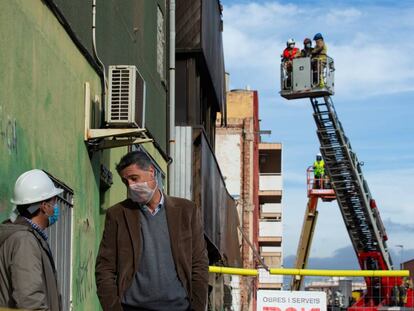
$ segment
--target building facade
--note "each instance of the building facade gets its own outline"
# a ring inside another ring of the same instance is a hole
[[[279,143],[269,143],[261,142],[259,145],[259,224],[258,245],[261,257],[265,265],[269,267],[281,267],[283,264],[283,253],[282,249],[283,239],[283,217],[282,200],[283,190],[282,167],[282,145]],[[270,275],[266,269],[262,268],[259,271],[259,278],[258,289],[270,289],[281,290],[283,283],[283,277],[278,275]]]
[[[147,131],[153,141],[140,145],[150,156],[164,177],[167,173],[167,130],[166,45],[157,45],[157,41],[166,42],[166,22],[159,22],[168,15],[165,1],[126,1],[121,5],[114,2],[98,2],[96,9],[96,51],[104,66],[100,66],[92,45],[92,26],[93,22],[92,1],[5,1],[0,14],[0,68],[9,74],[2,75],[0,91],[3,99],[0,105],[0,184],[0,220],[7,219],[13,207],[9,202],[16,178],[23,172],[33,168],[43,169],[51,176],[57,185],[65,190],[61,200],[61,216],[57,224],[50,228],[50,244],[55,260],[64,310],[101,310],[96,293],[94,270],[96,257],[104,222],[105,210],[113,204],[125,198],[126,192],[113,167],[131,146],[112,149],[102,149],[105,138],[90,139],[88,129],[106,129],[104,117],[108,78],[104,81],[104,68],[107,73],[109,65],[135,65],[146,82],[146,108],[145,112]],[[157,67],[158,61],[164,64]]]
[[[162,0],[112,1],[17,0],[5,2],[0,13],[0,67],[5,74],[0,78],[2,99],[0,106],[0,221],[7,219],[13,207],[9,202],[16,178],[25,171],[35,168],[44,169],[65,192],[60,200],[63,207],[62,216],[57,224],[51,228],[50,243],[56,262],[64,310],[100,310],[95,283],[95,260],[102,234],[106,209],[127,197],[125,187],[116,173],[115,166],[123,155],[130,150],[139,149],[147,152],[158,172],[160,186],[168,184],[168,163],[184,163],[191,166],[191,174],[185,171],[175,174],[177,186],[183,184],[188,193],[170,192],[196,201],[203,210],[206,236],[209,247],[210,263],[225,262],[231,265],[240,265],[237,230],[238,221],[234,201],[228,193],[214,154],[216,112],[225,113],[221,6],[219,1],[176,1],[177,55],[177,76],[185,76],[186,84],[177,83],[177,127],[182,126],[182,132],[190,135],[188,141],[177,141],[176,146],[182,149],[173,160],[168,156],[169,130],[169,18],[170,2]],[[128,126],[113,127],[105,122],[110,84],[109,69],[113,65],[133,65],[146,85],[144,95],[136,106],[145,120],[140,133],[135,129],[127,135],[117,136],[120,131],[132,131]],[[181,28],[186,21],[183,14],[187,5],[194,5],[200,15],[198,27]],[[219,305],[223,305],[224,287],[221,280],[211,283],[211,290]],[[190,41],[192,30],[204,34],[199,41]],[[185,155],[190,157],[183,161]]]
[[[235,201],[228,191],[215,155],[215,128],[217,113],[226,114],[224,57],[222,35],[222,7],[219,0],[177,0],[176,5],[176,43],[175,132],[176,159],[172,164],[175,174],[173,187],[171,193],[194,201],[203,210],[205,235],[208,248],[210,265],[220,265],[241,266],[238,233],[237,234],[238,218]],[[224,275],[210,274],[209,283],[209,310],[223,310],[230,302]]]
[[[282,283],[282,278],[268,275],[263,266],[280,267],[282,263],[282,196],[281,144],[263,143],[260,138],[259,107],[257,91],[243,90],[234,90],[227,93],[227,127],[220,127],[221,119],[217,121],[216,138],[216,154],[230,194],[237,200],[237,208],[240,220],[239,237],[241,244],[243,268],[261,269],[259,278],[233,276],[230,281],[230,286],[232,290],[234,310],[256,310],[256,294],[258,289],[281,289]]]

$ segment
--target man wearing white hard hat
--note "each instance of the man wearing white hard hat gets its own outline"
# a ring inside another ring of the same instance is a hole
[[[53,182],[46,173],[41,170],[35,169],[24,173],[16,180],[13,197],[11,201],[16,207],[19,216],[0,224],[0,307],[4,307],[35,310],[44,310],[57,311],[61,310],[60,297],[57,284],[55,264],[47,241],[48,237],[45,229],[57,221],[59,214],[59,208],[56,197],[64,191],[55,187]]]

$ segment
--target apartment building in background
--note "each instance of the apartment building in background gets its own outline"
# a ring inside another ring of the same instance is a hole
[[[278,143],[270,143],[260,142],[259,145],[259,228],[258,245],[260,254],[265,265],[269,267],[281,267],[283,263],[282,240],[283,235],[282,194],[283,190],[282,167],[282,144]],[[283,277],[279,275],[270,275],[268,271],[262,267],[259,271],[259,278],[258,289],[272,289],[281,290],[283,283]]]
[[[204,232],[207,244],[210,265],[241,266],[239,243],[237,232],[238,220],[235,201],[229,193],[215,156],[215,135],[217,113],[224,116],[223,122],[225,122],[226,111],[224,55],[222,33],[223,29],[222,12],[222,6],[219,0],[178,0],[176,4],[176,72],[175,95],[175,158],[171,166],[174,170],[173,182],[170,194],[193,200],[202,211],[204,220]],[[228,298],[228,287],[225,283],[226,276],[220,274],[209,273],[209,310],[219,311],[231,307]]]
[[[229,192],[237,202],[237,209],[240,221],[239,234],[241,245],[243,268],[260,269],[259,278],[251,277],[232,276],[229,282],[232,295],[232,305],[234,310],[256,310],[256,291],[262,289],[269,289],[280,290],[282,286],[282,277],[269,275],[264,267],[266,265],[270,267],[281,267],[282,261],[282,145],[278,143],[266,143],[261,141],[258,93],[250,90],[233,90],[227,93],[227,123],[226,127],[221,127],[221,120],[217,119],[216,138],[216,155]]]

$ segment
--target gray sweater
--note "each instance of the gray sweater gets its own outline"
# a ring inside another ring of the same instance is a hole
[[[171,311],[184,311],[189,310],[189,303],[186,292],[181,282],[178,278],[172,254],[166,215],[164,206],[154,216],[147,210],[140,209],[140,216],[142,243],[141,254],[137,272],[130,288],[126,291],[122,301],[125,310],[153,310],[162,311],[166,310]]]

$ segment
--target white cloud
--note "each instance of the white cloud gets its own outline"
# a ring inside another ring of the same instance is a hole
[[[231,24],[225,22],[226,27],[229,25],[238,29],[243,29],[245,33],[254,34],[258,37],[266,37],[267,33],[259,32],[256,30],[264,30],[275,29],[285,27],[290,20],[302,12],[296,5],[290,4],[283,5],[276,2],[269,2],[260,4],[255,2],[251,2],[246,4],[235,4],[228,8],[226,7],[224,12],[225,20],[231,20]],[[278,19],[273,18],[277,15]]]
[[[328,12],[326,17],[327,23],[331,25],[334,24],[342,25],[343,23],[347,24],[352,22],[356,22],[363,15],[361,11],[354,8],[351,8],[343,10],[332,9]]]
[[[301,41],[317,32],[324,33],[330,55],[336,60],[336,92],[342,96],[357,96],[362,97],[414,90],[414,63],[410,51],[414,50],[414,44],[407,40],[414,30],[414,26],[407,14],[414,11],[394,12],[392,7],[371,9],[363,8],[340,8],[333,6],[327,9],[303,6],[300,8],[291,4],[281,4],[277,2],[252,2],[224,7],[224,36],[226,63],[231,74],[235,67],[239,75],[238,80],[249,79],[250,85],[258,86],[267,91],[279,89],[279,71],[280,55],[288,38],[295,37],[298,45],[302,45]],[[406,28],[401,28],[402,22]]]
[[[369,181],[371,190],[373,197],[377,199],[377,204],[380,210],[383,221],[387,219],[393,222],[397,222],[402,224],[411,223],[414,207],[414,192],[411,190],[414,189],[414,167],[413,169],[389,170],[379,170],[365,174],[367,181]],[[414,248],[414,242],[412,242],[412,248]]]
[[[406,229],[414,215],[414,196],[414,169],[413,165],[414,141],[407,133],[414,133],[414,126],[412,121],[413,109],[409,104],[412,99],[407,95],[398,94],[398,100],[406,100],[405,106],[398,102],[393,94],[414,90],[414,59],[411,52],[414,48],[414,41],[409,40],[414,32],[414,2],[412,8],[384,7],[374,6],[338,7],[336,2],[321,7],[316,4],[299,6],[272,1],[262,3],[256,2],[224,6],[224,45],[227,71],[231,73],[231,88],[239,88],[248,85],[259,91],[260,115],[262,119],[261,128],[272,130],[271,139],[283,142],[283,161],[285,185],[283,202],[284,206],[284,255],[295,255],[307,201],[306,190],[306,167],[311,163],[319,145],[312,116],[312,109],[308,100],[286,101],[279,96],[279,69],[280,55],[288,38],[294,37],[300,46],[304,37],[311,37],[318,32],[322,32],[326,39],[330,55],[334,56],[336,68],[336,93],[334,99],[341,120],[359,158],[367,163],[363,169],[373,195],[377,202],[383,221],[388,224],[389,248],[402,243],[406,249],[414,248],[411,234],[405,234],[397,229],[399,224]],[[337,248],[352,246],[337,203],[322,203],[319,208],[320,212],[311,253],[313,257],[332,256]]]

